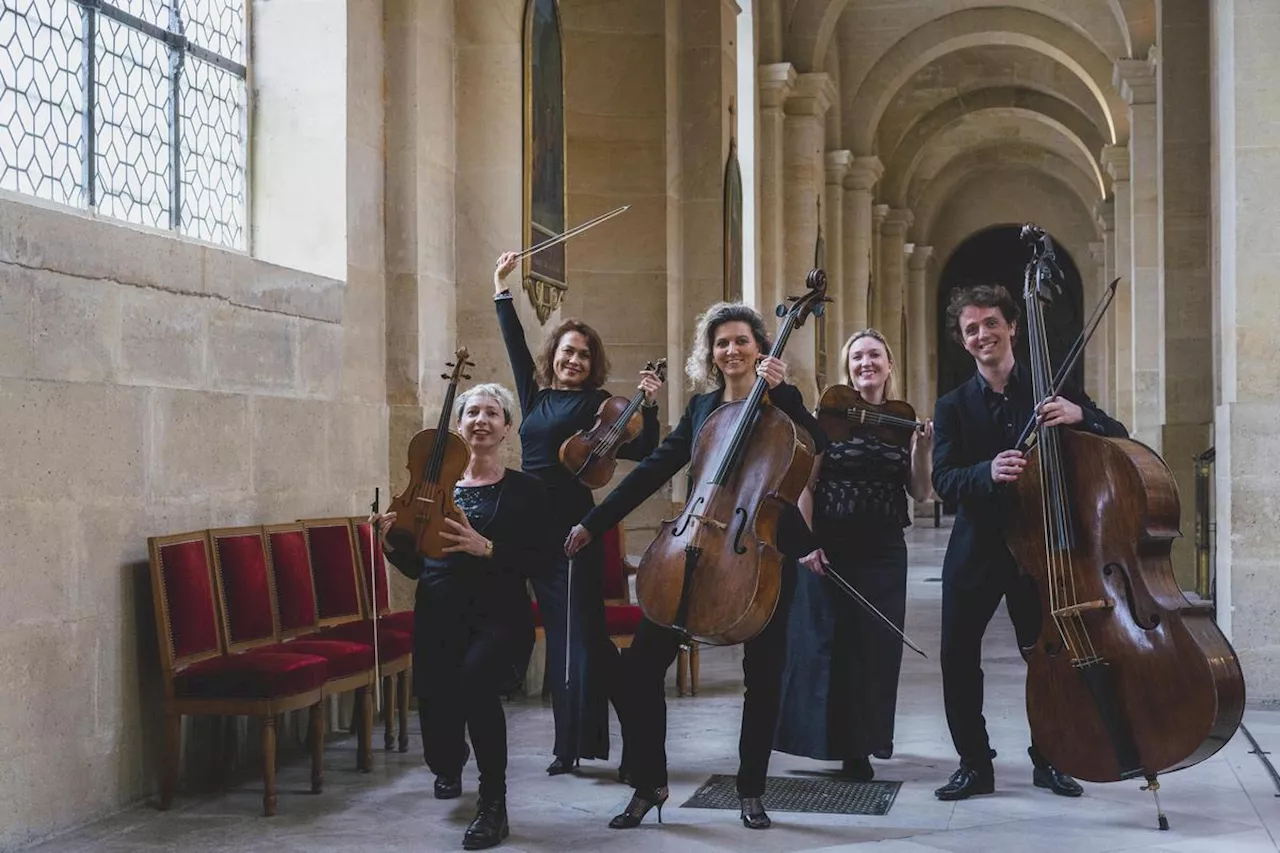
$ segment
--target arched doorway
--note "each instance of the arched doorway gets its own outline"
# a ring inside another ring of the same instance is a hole
[[[953,288],[983,284],[1000,284],[1005,286],[1025,312],[1022,296],[1025,267],[1030,248],[1021,242],[1019,225],[999,225],[971,235],[952,253],[941,274],[937,296],[939,356],[937,394],[941,396],[968,379],[974,371],[973,359],[951,336],[947,324],[947,308]],[[1055,242],[1057,259],[1065,278],[1063,294],[1046,307],[1045,313],[1051,356],[1055,369],[1082,329],[1084,320],[1082,283],[1077,267],[1067,251]],[[1015,348],[1016,358],[1025,364],[1030,356],[1024,334],[1019,334]],[[1072,373],[1072,380],[1082,388],[1084,377],[1082,359]]]

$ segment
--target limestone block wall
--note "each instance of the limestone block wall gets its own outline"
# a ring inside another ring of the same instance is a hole
[[[387,484],[387,412],[379,373],[361,374],[356,365],[379,361],[382,336],[359,327],[380,322],[381,292],[252,260],[246,256],[15,199],[0,198],[0,532],[0,675],[9,697],[0,706],[0,764],[21,770],[0,775],[0,849],[119,808],[154,791],[161,692],[145,537],[190,529],[362,512],[375,486]]]

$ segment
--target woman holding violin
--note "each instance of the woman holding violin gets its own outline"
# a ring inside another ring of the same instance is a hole
[[[699,394],[691,399],[676,429],[605,500],[572,529],[564,546],[568,554],[575,554],[621,520],[690,463],[700,429],[721,405],[749,397],[758,376],[765,378],[771,403],[811,436],[818,453],[826,442],[814,418],[805,408],[800,391],[785,382],[786,366],[781,360],[769,356],[769,339],[760,313],[743,304],[719,303],[700,316],[685,371]],[[770,819],[761,805],[780,697],[780,675],[784,665],[789,592],[795,581],[794,559],[809,551],[809,531],[796,507],[788,507],[780,525],[777,548],[787,555],[778,604],[768,627],[744,644],[745,696],[739,750],[738,788],[743,824],[755,830],[770,827]],[[623,652],[621,672],[626,713],[622,718],[629,757],[629,780],[636,791],[625,811],[612,819],[609,826],[620,829],[637,827],[652,808],[660,810],[667,798],[666,717],[663,682],[682,640],[678,633],[646,619],[638,627],[631,646]]]
[[[419,708],[425,761],[436,775],[434,793],[437,800],[460,797],[462,769],[468,757],[463,728],[469,729],[479,771],[478,812],[464,835],[463,849],[481,849],[497,845],[509,834],[506,807],[507,739],[500,691],[527,663],[534,638],[526,578],[540,579],[551,566],[546,540],[548,498],[542,483],[528,474],[503,468],[499,450],[511,430],[514,402],[510,391],[495,383],[477,385],[459,396],[456,407],[457,428],[471,453],[470,462],[452,491],[463,520],[446,519],[444,558],[436,560],[417,556],[411,536],[392,529],[397,513],[390,512],[377,517],[385,556],[405,575],[418,581],[414,617],[413,677]]]
[[[908,404],[892,400],[894,357],[883,335],[872,328],[854,333],[842,347],[841,370],[844,384],[828,390],[820,404],[818,419],[830,440],[812,489],[814,528],[818,547],[799,561],[811,571],[798,578],[788,641],[788,662],[783,679],[784,703],[775,740],[777,750],[818,759],[842,761],[841,775],[858,782],[874,778],[869,756],[886,759],[892,755],[895,708],[902,654],[901,641],[821,576],[835,571],[901,630],[905,619],[907,552],[903,531],[911,522],[907,499],[926,500],[931,488],[932,421],[917,425]],[[814,705],[814,696],[826,696],[826,702]]]
[[[560,445],[577,432],[592,426],[601,404],[610,397],[604,387],[609,367],[600,334],[580,320],[566,319],[548,335],[535,364],[504,278],[520,263],[514,252],[499,256],[494,273],[495,307],[517,388],[522,415],[520,429],[523,470],[544,482],[550,505],[548,540],[554,549],[552,573],[532,583],[547,637],[546,678],[551,679],[555,730],[554,759],[546,771],[553,776],[574,771],[580,759],[608,759],[609,749],[608,703],[618,656],[606,629],[602,576],[603,554],[597,546],[576,557],[572,565],[559,547],[570,527],[595,505],[590,490],[559,462]],[[646,394],[641,437],[619,448],[618,457],[639,461],[657,446],[660,429],[656,402],[662,383],[654,372],[642,371],[639,386]],[[566,686],[566,654],[570,673]]]

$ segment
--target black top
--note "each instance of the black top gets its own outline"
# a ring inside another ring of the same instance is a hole
[[[697,435],[709,416],[723,404],[723,388],[692,397],[678,425],[657,448],[636,467],[601,504],[582,519],[581,524],[595,536],[617,524],[690,462]],[[822,453],[829,441],[813,416],[805,407],[802,395],[794,386],[784,383],[768,392],[769,398],[776,407],[809,433],[815,443],[815,453]],[[789,556],[803,556],[813,549],[812,537],[798,510],[793,507],[784,515],[780,526],[777,547]]]
[[[495,297],[496,312],[513,373],[522,413],[520,430],[523,470],[543,480],[556,505],[555,520],[566,529],[593,505],[591,490],[575,479],[559,460],[559,449],[565,440],[580,430],[591,427],[601,404],[611,396],[606,389],[600,388],[579,391],[559,390],[539,387],[535,377],[535,362],[529,350],[519,318],[509,293]],[[642,407],[643,430],[640,436],[619,448],[617,457],[636,461],[642,459],[657,446],[660,432],[657,407]]]
[[[907,513],[905,491],[910,473],[910,450],[869,435],[831,443],[825,452],[814,491],[815,525],[823,534],[850,524],[881,526],[892,524],[900,528],[911,524]]]
[[[937,401],[934,416],[933,485],[941,500],[958,509],[943,565],[943,581],[967,588],[981,583],[992,566],[1012,566],[1012,558],[1003,540],[1003,523],[1011,491],[991,479],[990,461],[1001,451],[1011,449],[1035,407],[1026,367],[1016,366],[1004,395],[995,394],[979,373]],[[1064,387],[1060,395],[1082,407],[1084,420],[1074,428],[1105,436],[1127,438],[1127,429],[1104,412],[1081,390]]]

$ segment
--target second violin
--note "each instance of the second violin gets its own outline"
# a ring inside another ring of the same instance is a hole
[[[560,460],[576,479],[592,489],[600,489],[611,481],[616,467],[618,449],[640,435],[644,426],[639,410],[645,398],[645,392],[639,389],[630,400],[615,396],[601,403],[592,426],[578,432],[563,442],[559,452]],[[656,373],[660,382],[666,382],[666,358],[647,364],[646,370]]]
[[[888,443],[909,447],[914,433],[923,430],[924,425],[917,420],[914,408],[907,402],[900,400],[887,400],[879,405],[866,402],[855,388],[842,384],[829,387],[822,395],[817,412],[817,419],[827,437],[833,441],[846,441],[859,432],[869,433]]]

